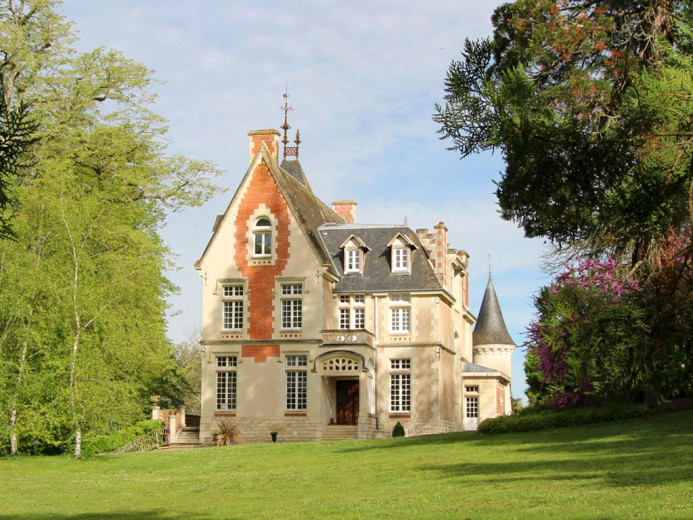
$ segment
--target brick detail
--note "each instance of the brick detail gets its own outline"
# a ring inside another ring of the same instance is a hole
[[[268,357],[280,357],[280,345],[242,345],[241,358],[254,358],[255,363],[266,363]]]
[[[289,225],[290,219],[288,206],[273,178],[267,165],[263,163],[257,166],[251,177],[248,188],[240,201],[235,226],[235,241],[237,245],[234,255],[235,262],[241,272],[248,280],[248,310],[249,320],[248,335],[250,339],[272,339],[275,329],[274,322],[274,290],[275,278],[283,273],[289,257]],[[248,260],[251,256],[251,245],[248,241],[250,218],[260,205],[264,204],[270,214],[277,221],[276,230],[277,237],[273,237],[273,244],[276,248],[274,264],[269,265],[249,265]]]

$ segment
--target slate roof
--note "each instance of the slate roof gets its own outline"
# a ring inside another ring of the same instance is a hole
[[[482,366],[474,363],[464,362],[462,369],[463,372],[474,373],[497,373],[497,370]]]
[[[506,327],[495,290],[490,276],[483,298],[476,325],[473,332],[473,346],[497,344],[502,345],[515,345]]]
[[[442,290],[442,287],[429,262],[427,254],[416,233],[407,227],[399,225],[373,225],[353,223],[349,224],[326,224],[318,229],[320,237],[330,257],[335,272],[341,279],[335,283],[334,293],[358,293],[387,292],[409,292]],[[411,251],[411,273],[392,273],[390,248],[386,245],[399,233],[406,236],[417,247]],[[362,273],[343,273],[343,251],[340,246],[352,235],[358,237],[370,249],[365,252]]]
[[[322,263],[330,263],[329,254],[318,234],[318,228],[325,223],[343,223],[344,219],[314,195],[308,184],[300,164],[298,160],[290,161],[284,160],[279,170],[279,175],[275,175],[275,179],[286,197],[288,203],[293,209],[300,224],[303,228],[309,240],[318,254]],[[302,178],[303,182],[298,178]]]

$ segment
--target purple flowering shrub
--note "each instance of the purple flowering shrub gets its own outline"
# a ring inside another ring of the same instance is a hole
[[[530,404],[561,408],[581,404],[608,404],[641,401],[647,396],[660,401],[679,396],[693,396],[693,256],[690,231],[669,236],[660,244],[656,256],[638,266],[637,276],[630,268],[610,258],[600,261],[580,257],[535,297],[536,317],[528,328],[526,371]]]
[[[544,287],[535,299],[538,316],[528,327],[527,358],[530,404],[542,404],[558,408],[596,401],[608,401],[631,391],[637,382],[629,368],[635,355],[633,340],[647,329],[642,310],[631,303],[634,295],[641,291],[639,280],[627,275],[623,266],[611,258],[601,261],[585,258],[578,258],[575,265],[568,265],[549,287]]]

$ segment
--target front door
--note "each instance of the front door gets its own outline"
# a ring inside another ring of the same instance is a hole
[[[354,380],[337,380],[336,383],[337,418],[336,423],[342,425],[357,425],[358,421],[359,407],[359,382]]]

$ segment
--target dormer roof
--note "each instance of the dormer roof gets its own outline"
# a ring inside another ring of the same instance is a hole
[[[371,249],[358,237],[353,234],[352,234],[340,245],[340,249],[343,249],[348,246],[350,242],[355,242],[358,246],[358,247],[367,251]]]
[[[400,232],[398,232],[390,241],[387,245],[387,247],[391,247],[398,241],[404,242],[407,245],[413,249],[418,249],[418,247],[413,241],[413,240],[406,235]]]
[[[483,298],[476,325],[473,332],[473,346],[490,345],[515,345],[507,329],[500,307],[499,302],[490,275],[488,282]]]

